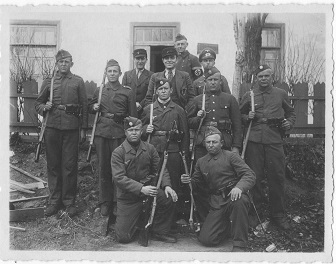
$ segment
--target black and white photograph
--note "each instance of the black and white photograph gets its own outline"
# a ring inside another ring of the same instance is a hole
[[[300,3],[262,3],[246,4],[218,2],[162,2],[147,4],[139,2],[83,4],[66,1],[59,4],[0,4],[1,43],[0,72],[1,93],[0,107],[2,115],[0,196],[2,212],[0,219],[0,261],[80,261],[139,262],[143,261],[162,262],[198,261],[215,262],[332,262],[333,244],[334,141],[333,40],[334,4]]]

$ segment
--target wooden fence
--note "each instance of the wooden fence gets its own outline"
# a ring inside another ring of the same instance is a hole
[[[308,83],[298,83],[293,87],[294,95],[289,97],[294,106],[297,117],[295,127],[289,132],[292,134],[325,134],[325,84],[321,83],[315,84],[313,88],[313,95],[308,94]],[[34,80],[23,84],[23,94],[16,94],[16,83],[11,80],[10,87],[10,131],[14,132],[35,133],[39,133],[39,123],[37,114],[34,107],[34,103],[37,97],[38,89],[38,85]],[[92,98],[94,92],[97,87],[97,83],[85,81],[85,84],[88,100]],[[18,98],[23,99],[23,115],[20,121],[17,120],[18,103]],[[240,96],[250,88],[250,84],[242,84],[240,91]],[[287,91],[289,90],[288,85],[284,83],[274,85]],[[92,127],[94,115],[89,114],[89,127]],[[309,123],[309,119],[313,120],[312,124]],[[309,102],[311,102],[311,107],[309,107]]]

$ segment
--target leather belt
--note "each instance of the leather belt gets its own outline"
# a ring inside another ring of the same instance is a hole
[[[113,119],[115,116],[115,114],[108,113],[106,112],[102,112],[101,115],[103,117],[110,118],[108,119]]]
[[[256,121],[259,123],[267,124],[268,122],[268,118],[258,118]]]
[[[165,135],[169,132],[167,131],[154,131],[153,134],[153,136],[167,136]]]
[[[217,127],[218,126],[218,122],[214,121],[209,121],[211,122],[206,122],[201,126],[212,126]]]
[[[65,111],[66,109],[66,105],[56,105],[55,107],[60,110],[61,110]]]

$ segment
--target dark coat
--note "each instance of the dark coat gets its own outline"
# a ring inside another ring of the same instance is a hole
[[[177,59],[176,68],[178,70],[183,71],[188,73],[192,81],[193,81],[199,77],[194,74],[195,70],[201,70],[202,68],[198,58],[194,55],[189,53],[189,51],[185,50],[182,54],[178,55]]]

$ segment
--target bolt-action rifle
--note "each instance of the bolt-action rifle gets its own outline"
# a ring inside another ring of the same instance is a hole
[[[152,125],[153,123],[153,113],[154,109],[155,95],[156,90],[154,87],[154,90],[152,98],[152,103],[150,105],[150,120],[149,125]],[[147,140],[148,143],[150,143],[151,134],[149,134]]]
[[[38,162],[39,160],[40,153],[43,139],[46,126],[50,111],[47,111],[44,118],[43,119],[40,132],[39,139],[35,155],[35,162]],[[54,80],[56,72],[56,64],[55,62],[54,67],[52,73],[52,77],[50,87],[50,92],[49,101],[52,102],[53,98],[53,90]]]

